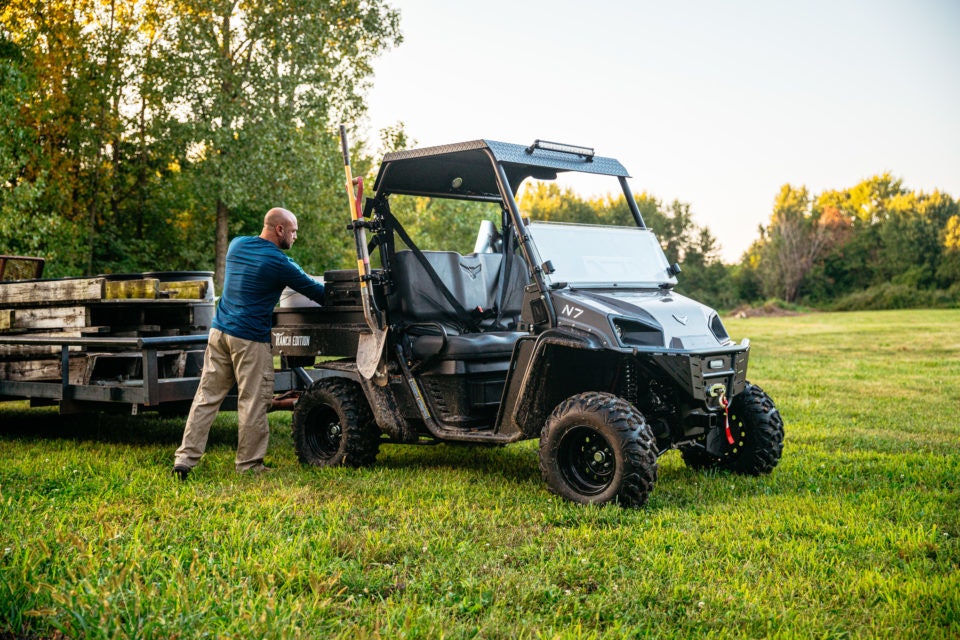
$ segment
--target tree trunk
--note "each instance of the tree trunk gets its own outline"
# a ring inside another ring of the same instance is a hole
[[[216,208],[215,252],[215,274],[214,278],[215,290],[222,292],[225,270],[225,263],[226,253],[228,246],[228,233],[229,209],[223,201],[218,198]]]

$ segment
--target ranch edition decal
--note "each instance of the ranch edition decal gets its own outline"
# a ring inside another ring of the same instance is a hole
[[[282,333],[273,332],[274,344],[280,347],[303,346],[310,346],[310,335],[289,335]]]

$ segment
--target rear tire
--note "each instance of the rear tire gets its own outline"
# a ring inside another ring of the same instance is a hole
[[[556,408],[543,427],[540,440],[540,462],[541,474],[551,492],[572,501],[583,504],[601,504],[615,501],[625,507],[640,507],[645,504],[657,478],[657,461],[655,439],[642,414],[626,400],[607,393],[587,392],[570,397]]]
[[[342,465],[356,467],[367,466],[374,462],[379,450],[380,434],[366,401],[359,386],[349,381],[340,379],[326,379],[318,382],[301,396],[294,409],[292,420],[292,430],[295,450],[301,463],[321,467]]]

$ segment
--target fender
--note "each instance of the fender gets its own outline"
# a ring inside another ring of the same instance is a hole
[[[542,402],[542,387],[547,382],[545,372],[549,363],[548,350],[555,347],[573,350],[598,351],[604,348],[602,337],[572,327],[562,326],[545,331],[534,338],[523,338],[524,344],[519,343],[515,351],[510,376],[505,386],[504,397],[498,422],[501,430],[519,429],[529,437],[537,437],[539,428],[545,418]]]

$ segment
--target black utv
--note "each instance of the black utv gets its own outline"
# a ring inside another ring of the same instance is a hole
[[[749,342],[733,343],[715,311],[674,291],[680,267],[669,264],[653,232],[646,227],[619,161],[595,155],[592,149],[539,141],[526,145],[479,141],[388,153],[383,159],[370,197],[356,197],[343,142],[359,269],[326,272],[327,302],[323,307],[279,309],[273,346],[291,365],[317,365],[297,371],[312,383],[294,407],[293,428],[296,451],[302,463],[321,466],[373,464],[381,442],[503,444],[538,437],[541,475],[552,492],[576,502],[643,506],[656,480],[658,456],[677,448],[688,466],[756,475],[770,472],[781,459],[784,424],[771,398],[746,378]],[[514,199],[522,184],[564,181],[576,173],[607,180],[622,195],[620,225],[562,223],[529,219]],[[482,223],[472,251],[423,249],[403,226],[401,200],[427,202],[449,199],[484,203],[491,212]]]

